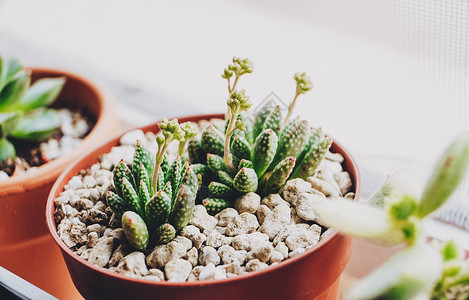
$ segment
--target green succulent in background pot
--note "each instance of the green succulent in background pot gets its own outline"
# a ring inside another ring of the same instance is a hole
[[[22,66],[18,60],[11,60],[5,61],[0,56],[0,161],[16,157],[16,152],[15,147],[9,139],[11,138],[15,139],[39,141],[44,140],[53,135],[56,131],[59,123],[57,114],[55,110],[51,108],[47,108],[58,96],[65,82],[64,77],[54,78],[44,78],[39,80],[30,86],[30,72],[22,69]]]

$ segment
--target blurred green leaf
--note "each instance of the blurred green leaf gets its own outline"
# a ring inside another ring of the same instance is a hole
[[[442,258],[439,252],[428,244],[419,244],[408,248],[397,254],[391,258],[384,264],[367,276],[348,291],[345,299],[412,299],[418,295],[427,295],[427,299],[433,288],[441,277],[443,266]]]
[[[55,133],[58,125],[59,121],[56,111],[51,109],[38,109],[32,113],[21,117],[16,128],[10,135],[14,137],[19,139],[36,140],[42,140],[46,139]]]
[[[21,100],[27,89],[30,83],[30,76],[29,72],[23,71],[19,71],[14,77],[3,89],[0,93],[0,111],[6,112],[15,110],[13,107]]]
[[[10,142],[5,138],[0,138],[0,161],[4,161],[4,160],[9,158],[13,158],[16,156],[16,152],[14,147],[12,143]]]
[[[20,114],[16,112],[11,112],[9,113],[0,113],[0,138],[4,138],[8,136],[16,127],[19,121]]]
[[[7,61],[5,67],[6,67],[6,71],[5,84],[7,84],[11,79],[15,77],[15,75],[19,73],[22,69],[22,67],[21,62],[17,59],[11,59]]]
[[[49,105],[51,103],[55,100],[61,91],[63,86],[65,82],[65,77],[61,77],[57,78],[44,78],[37,81],[28,89],[21,100],[16,107],[18,109],[25,110],[29,110]]]
[[[458,136],[439,159],[432,173],[425,186],[418,208],[417,215],[422,218],[433,212],[437,209],[447,200],[457,187],[465,174],[469,163],[469,133],[467,132]]]

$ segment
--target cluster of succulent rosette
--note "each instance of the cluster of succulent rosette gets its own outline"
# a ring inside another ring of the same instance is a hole
[[[59,122],[57,114],[55,110],[50,108],[45,108],[57,98],[65,82],[64,77],[56,78],[46,78],[38,80],[30,87],[31,77],[30,71],[23,69],[21,63],[15,59],[4,61],[0,55],[0,162],[16,156],[16,151],[14,146],[7,138],[38,141],[46,139],[56,132]]]
[[[108,191],[106,195],[108,205],[121,220],[125,235],[130,244],[137,249],[144,249],[151,245],[168,242],[174,238],[177,231],[183,228],[189,223],[195,208],[195,200],[199,185],[196,175],[182,157],[184,146],[197,132],[190,123],[178,124],[177,118],[171,121],[165,120],[158,124],[161,132],[157,137],[158,150],[155,156],[139,142],[137,142],[131,168],[130,169],[122,159],[113,169],[113,179],[115,191]],[[165,153],[170,143],[176,140],[180,143],[179,154],[174,161],[170,164]]]
[[[201,180],[203,185],[208,186],[209,196],[203,200],[203,204],[209,213],[214,214],[232,205],[234,199],[244,193],[255,192],[264,195],[278,192],[288,179],[299,178],[306,178],[313,175],[330,147],[332,140],[323,133],[321,129],[311,127],[306,120],[289,119],[298,97],[311,89],[312,85],[306,73],[295,73],[296,89],[295,96],[288,109],[287,116],[283,118],[282,109],[269,101],[254,116],[247,112],[252,105],[244,90],[238,92],[235,88],[241,75],[252,72],[252,63],[247,59],[240,59],[235,57],[232,64],[225,69],[222,77],[228,80],[228,87],[229,97],[227,101],[228,109],[225,129],[219,128],[213,125],[208,126],[202,133],[200,137],[193,138],[189,143],[188,150],[191,166]],[[234,85],[230,85],[230,78],[235,75]]]

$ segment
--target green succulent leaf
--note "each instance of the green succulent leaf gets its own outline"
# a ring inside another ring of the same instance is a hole
[[[25,93],[21,100],[14,108],[24,110],[30,110],[41,107],[47,106],[53,102],[57,98],[60,93],[65,82],[65,77],[60,77],[58,78],[45,78],[37,80]]]
[[[125,211],[127,211],[129,208],[124,199],[123,199],[118,195],[117,194],[112,192],[113,191],[107,191],[106,196],[106,200],[108,205],[111,209],[116,215],[116,216],[121,217]]]
[[[228,186],[222,183],[216,182],[214,181],[209,184],[208,188],[212,196],[215,197],[223,198],[228,196],[233,193],[233,189]]]
[[[0,138],[5,138],[9,135],[10,135],[12,131],[14,131],[20,120],[20,118],[21,114],[17,112],[12,112],[8,113],[0,113]]]
[[[428,299],[433,288],[441,277],[443,266],[441,255],[434,248],[429,245],[423,243],[408,248],[397,254],[354,286],[346,295],[345,299],[352,300],[357,299],[411,299],[420,294],[426,294]]]
[[[209,125],[203,132],[201,138],[201,146],[203,150],[207,153],[214,154],[221,156],[223,156],[224,152],[224,143],[225,143],[223,134],[217,129],[212,125]]]
[[[139,250],[143,250],[147,247],[149,239],[149,233],[146,224],[142,218],[136,213],[132,211],[126,211],[122,216],[122,227],[126,238],[130,245]]]
[[[0,92],[0,111],[5,112],[16,110],[16,107],[23,97],[30,83],[30,72],[22,71],[17,73],[11,81],[5,85],[3,89]]]
[[[258,179],[257,175],[253,169],[249,168],[241,168],[234,178],[233,183],[234,188],[239,191],[244,193],[253,192],[257,191],[258,185]]]
[[[59,122],[58,116],[56,111],[51,109],[38,109],[26,115],[23,115],[19,120],[15,130],[9,134],[14,137],[19,139],[32,140],[44,140],[50,137],[56,132]]]
[[[174,239],[176,234],[176,230],[171,224],[167,223],[164,224],[157,228],[156,233],[156,238],[157,236],[156,243],[159,244],[164,244],[169,242],[173,239]]]
[[[287,157],[277,165],[269,175],[265,186],[264,193],[265,194],[277,193],[285,183],[292,172],[296,162],[296,157]]]
[[[9,158],[14,158],[16,155],[16,151],[12,143],[5,138],[0,138],[0,162],[5,160]]]
[[[207,154],[202,148],[201,144],[200,137],[195,137],[190,140],[188,144],[188,148],[189,160],[190,160],[192,164],[201,163],[205,164],[206,162],[206,154]]]
[[[278,143],[277,136],[273,130],[267,129],[262,132],[256,139],[254,146],[253,153],[253,163],[254,169],[259,177],[261,177],[267,169],[271,163],[275,155],[277,149]]]
[[[268,101],[261,107],[255,118],[253,128],[253,136],[256,137],[263,131],[264,124],[265,120],[270,113],[274,111],[275,107],[275,106],[272,101]]]
[[[266,131],[264,130],[269,129],[273,130],[278,136],[280,134],[282,121],[282,113],[280,108],[281,107],[277,105],[273,111],[266,117],[262,131]]]
[[[308,142],[310,134],[310,127],[307,121],[303,120],[294,123],[284,134],[279,141],[279,142],[276,154],[273,160],[268,169],[268,171],[272,170],[279,162],[283,160],[287,157],[297,157],[301,152],[304,148],[305,144]]]
[[[6,84],[13,78],[22,70],[22,66],[21,62],[17,59],[14,58],[9,60],[6,63],[6,71],[5,75],[4,84]],[[0,86],[0,91],[3,86],[4,85]]]
[[[225,199],[219,198],[207,198],[202,201],[202,204],[210,215],[214,215],[231,206],[231,202]]]
[[[251,154],[252,150],[251,149],[251,145],[242,137],[238,135],[235,135],[232,140],[231,147],[231,153],[240,160],[243,159],[251,160]]]
[[[150,228],[155,228],[155,229],[166,222],[167,222],[171,209],[171,200],[170,196],[163,191],[159,190],[146,204],[145,207],[145,212],[147,217],[147,221]]]
[[[444,154],[439,159],[432,173],[425,186],[420,202],[417,213],[420,217],[424,217],[438,209],[451,195],[459,184],[466,172],[469,161],[469,131],[458,136],[446,150]]]
[[[171,213],[170,220],[169,224],[173,225],[176,230],[179,230],[185,227],[190,221],[195,210],[195,195],[193,195],[190,189],[186,185],[181,185],[181,187],[178,191],[173,209]]]

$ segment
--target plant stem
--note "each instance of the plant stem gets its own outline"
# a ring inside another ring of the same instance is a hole
[[[296,101],[298,97],[300,94],[298,87],[296,93],[296,94],[293,100],[290,104],[288,108],[287,114],[285,119],[284,122],[283,126],[285,127],[291,114],[296,103]]]
[[[156,189],[157,184],[159,169],[160,171],[160,166],[162,162],[164,157],[164,153],[165,153],[170,143],[170,142],[165,141],[164,145],[157,151],[155,162],[155,166],[153,175],[152,180],[152,185],[153,189]],[[154,191],[157,192],[156,190]]]
[[[234,91],[236,87],[239,77],[237,74],[235,77],[235,82],[234,80],[233,87],[231,89],[230,93]]]
[[[229,150],[229,146],[230,138],[233,132],[233,127],[237,117],[237,113],[235,113],[231,115],[228,127],[226,133],[225,137],[224,156],[224,161],[225,163],[230,169],[235,170],[235,168],[232,162],[231,155]]]

